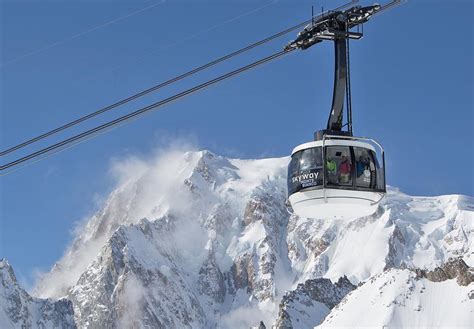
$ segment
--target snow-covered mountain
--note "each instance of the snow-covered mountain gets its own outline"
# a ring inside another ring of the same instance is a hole
[[[252,160],[227,159],[207,151],[164,153],[153,160],[128,159],[115,166],[118,183],[101,210],[79,227],[73,242],[62,258],[37,286],[34,292],[35,298],[25,298],[22,304],[30,308],[46,299],[72,303],[76,327],[83,328],[246,328],[252,327],[308,328],[320,325],[325,327],[355,324],[380,326],[474,326],[474,266],[474,199],[466,196],[412,197],[391,188],[375,215],[346,221],[301,218],[289,215],[285,208],[287,158]],[[12,307],[6,313],[4,305],[12,305],[9,293],[13,288],[24,293],[15,282],[0,286],[0,328],[17,325],[29,317],[12,317]],[[70,309],[57,308],[66,320],[70,315]],[[41,327],[32,319],[32,326]]]
[[[55,328],[62,329],[71,328],[76,328],[72,303],[66,299],[53,300],[47,299],[41,299],[32,297],[24,290],[19,285],[10,264],[4,259],[0,259],[0,328]]]
[[[318,328],[335,327],[346,327],[355,324],[364,327],[372,327],[383,328],[384,326],[402,328],[412,327],[417,328],[472,327],[474,322],[473,305],[474,292],[471,285],[471,290],[458,284],[455,279],[447,280],[440,282],[433,282],[427,279],[418,277],[412,270],[391,269],[380,274],[376,275],[352,293],[348,295],[344,301],[336,307]],[[366,313],[370,304],[370,313]],[[471,273],[470,282],[474,279]]]

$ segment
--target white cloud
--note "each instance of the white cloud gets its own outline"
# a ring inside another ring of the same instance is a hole
[[[165,146],[158,147],[147,156],[140,156],[130,155],[125,157],[112,159],[110,163],[109,175],[113,181],[113,192],[106,198],[102,198],[91,192],[94,196],[94,201],[103,200],[101,205],[93,204],[100,209],[94,216],[89,216],[78,222],[72,230],[73,240],[61,259],[49,273],[34,273],[38,279],[34,290],[34,294],[41,297],[60,297],[65,295],[69,287],[75,284],[86,268],[94,259],[118,226],[136,223],[143,218],[154,219],[164,214],[172,205],[174,213],[187,212],[192,202],[185,190],[179,188],[176,183],[185,179],[179,175],[184,175],[187,168],[183,167],[183,157],[185,152],[196,149],[188,139],[176,139],[171,141]],[[184,236],[183,243],[188,240]]]
[[[257,304],[252,306],[243,306],[236,309],[222,316],[220,323],[220,328],[245,328],[258,327],[260,321],[263,321],[267,328],[271,327],[272,322],[276,315],[274,310],[260,309]]]
[[[139,322],[142,318],[143,310],[143,299],[146,294],[146,291],[142,284],[136,279],[133,277],[125,279],[124,285],[121,296],[119,297],[120,301],[117,303],[123,307],[118,310],[119,321],[118,319],[119,328],[137,328],[141,326]]]

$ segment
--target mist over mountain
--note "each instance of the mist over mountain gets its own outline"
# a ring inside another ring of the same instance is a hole
[[[230,159],[205,151],[171,151],[149,160],[132,158],[116,164],[117,186],[109,195],[101,210],[78,227],[73,241],[60,260],[38,283],[31,296],[18,285],[11,267],[6,260],[0,261],[0,327],[5,328],[87,328],[247,328],[251,327],[304,328],[354,325],[377,326],[472,327],[474,315],[474,201],[472,197],[453,195],[434,197],[412,197],[391,187],[375,215],[345,221],[321,218],[309,219],[288,214],[285,207],[287,158],[251,160]]]

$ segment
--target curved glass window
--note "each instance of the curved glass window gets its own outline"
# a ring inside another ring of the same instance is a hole
[[[303,189],[323,187],[323,168],[322,147],[316,147],[303,150],[298,152],[293,155],[288,169],[288,177],[287,181],[288,185],[288,194],[290,195]]]
[[[380,166],[376,153],[370,149],[361,147],[351,146],[327,146],[325,149],[326,158],[325,177],[327,187],[343,188],[365,190],[385,190],[384,170]]]
[[[307,189],[316,189],[325,187],[329,188],[368,191],[385,191],[384,162],[383,153],[380,154],[368,148],[352,146],[333,145],[325,147],[325,158],[323,162],[322,147],[316,147],[303,150],[293,154],[291,161],[288,168],[288,195]]]
[[[377,190],[381,190],[385,191],[386,190],[385,179],[385,175],[384,168],[385,162],[383,158],[381,159],[382,161],[382,166],[380,166],[377,154],[371,151],[372,157],[374,161],[376,172],[376,181],[374,185],[374,186]]]
[[[346,146],[327,146],[326,149],[326,181],[328,186],[353,187],[353,164],[350,147]]]
[[[378,162],[375,155],[373,151],[368,149],[358,147],[354,147],[355,165],[355,182],[356,187],[360,187],[374,189],[377,187],[377,172],[379,167]]]

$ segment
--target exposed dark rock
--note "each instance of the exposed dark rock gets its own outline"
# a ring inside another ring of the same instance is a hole
[[[248,253],[237,258],[232,266],[231,270],[234,286],[236,290],[244,288],[247,288],[247,292],[251,294],[252,290],[253,283],[252,277],[254,273],[253,265],[251,261],[252,256]]]
[[[266,211],[264,207],[264,203],[261,200],[257,199],[251,199],[247,204],[244,213],[244,225],[249,225],[250,223],[262,220],[264,212]]]
[[[216,303],[222,303],[224,300],[226,292],[226,288],[225,284],[224,277],[216,263],[212,253],[210,253],[208,258],[202,266],[199,272],[198,286],[199,292],[212,298]]]
[[[397,260],[402,259],[401,254],[403,254],[404,249],[404,245],[406,242],[405,238],[402,233],[399,227],[395,225],[392,235],[391,235],[388,243],[389,249],[388,254],[385,260],[386,266],[385,264],[384,270],[392,268],[403,268],[404,264],[400,264]]]
[[[441,266],[429,271],[421,269],[414,269],[414,270],[418,278],[425,278],[431,281],[435,282],[439,282],[456,278],[457,283],[462,286],[466,286],[474,281],[474,268],[470,267],[466,264],[462,258],[455,258],[450,260]]]
[[[302,304],[307,310],[306,314],[310,314],[312,308],[318,307],[319,303],[324,304],[329,310],[338,305],[347,294],[356,288],[345,276],[340,278],[334,285],[329,279],[321,278],[308,280],[300,285],[294,290],[286,293],[283,298],[279,306],[279,313],[278,318],[275,324],[275,327],[280,329],[293,328],[292,319],[289,311],[293,308],[294,309],[296,304],[300,304],[298,308],[298,313],[301,313]],[[314,323],[312,326],[318,325],[320,323]]]

